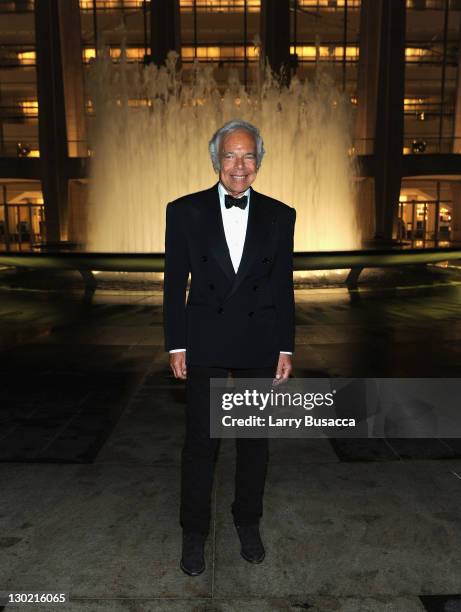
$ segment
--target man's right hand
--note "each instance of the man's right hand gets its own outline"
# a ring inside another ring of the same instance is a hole
[[[186,358],[186,351],[182,351],[178,352],[170,353],[170,366],[174,374],[175,378],[183,379],[187,379]]]

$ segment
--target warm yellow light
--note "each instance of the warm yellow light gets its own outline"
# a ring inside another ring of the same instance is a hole
[[[243,12],[246,4],[247,12],[259,12],[261,8],[261,0],[231,0],[195,0],[180,0],[180,10],[186,12],[196,10],[202,12]],[[345,0],[298,0],[298,6],[301,8],[322,9],[329,10],[344,9],[345,5]],[[349,9],[354,8],[359,8],[362,0],[348,0],[347,5]]]
[[[40,153],[38,149],[32,149],[27,156],[28,157],[34,157],[36,158],[40,157]]]
[[[207,60],[211,61],[231,59],[239,59],[243,60],[245,57],[245,46],[199,46],[195,51],[194,47],[181,47],[181,56],[183,60],[190,60],[196,57],[200,60]],[[247,59],[252,60],[256,59],[259,55],[259,49],[252,46],[246,46],[246,55]]]
[[[401,194],[399,198],[399,201],[402,202],[406,202],[408,200],[408,196],[405,194]]]
[[[219,47],[207,47],[206,50],[207,56],[211,58],[220,58],[221,56],[221,48]]]
[[[416,98],[411,98],[408,97],[404,98],[404,103],[405,107],[415,106],[423,103],[424,100],[420,97]]]
[[[299,57],[310,57],[315,59],[316,55],[316,51],[317,51],[315,46],[291,46],[290,49],[290,53],[293,54],[296,52]],[[321,54],[321,49],[320,52]]]
[[[31,117],[36,117],[38,114],[38,100],[29,100],[25,101],[21,101],[19,102],[19,106],[20,106],[24,115]]]
[[[141,47],[130,47],[125,49],[125,55],[128,60],[135,60],[139,61],[143,59],[145,54],[145,49]],[[122,53],[120,48],[110,48],[110,54],[112,59],[120,59]]]
[[[145,99],[129,99],[128,102],[128,106],[133,107],[146,107],[151,105],[151,102]]]
[[[196,48],[183,46],[181,49],[181,56],[183,60],[191,60],[196,57],[201,60],[216,61],[230,59],[245,59],[245,46],[200,46]],[[146,50],[142,47],[131,47],[124,50],[127,61],[142,61]],[[246,46],[246,58],[249,60],[256,60],[259,56],[259,48],[252,45]],[[83,51],[83,61],[86,62],[96,57],[95,48],[85,48]],[[120,60],[122,53],[120,47],[113,47],[109,49],[110,57],[114,60]]]
[[[298,0],[298,3],[301,8],[317,8],[328,9],[345,8],[345,0]],[[347,5],[348,8],[356,8],[360,7],[361,0],[348,0]]]
[[[312,45],[305,46],[301,45],[296,47],[292,45],[290,48],[290,53],[292,54],[296,53],[301,59],[313,60],[317,58],[336,59],[342,59],[344,55],[344,46],[326,45],[321,45],[317,47]],[[354,60],[358,59],[359,55],[359,47],[350,45],[346,47],[346,58]]]
[[[87,48],[83,49],[83,60],[84,62],[88,62],[90,59],[94,59],[96,56],[96,52],[94,48]]]
[[[144,59],[145,51],[144,47],[130,47],[125,49],[125,56],[128,61],[141,61]],[[83,51],[83,61],[88,62],[96,57],[96,53],[94,48],[85,48]],[[122,52],[120,47],[110,47],[109,52],[111,59],[118,60],[121,58]]]
[[[429,50],[424,48],[420,48],[408,47],[405,50],[405,57],[407,61],[416,61],[421,58],[429,55]]]
[[[97,0],[94,4],[93,0],[79,0],[80,10],[92,10],[95,3],[97,9],[106,9],[129,8],[139,8],[143,6],[143,0]]]
[[[181,11],[188,12],[195,10],[202,12],[243,12],[245,7],[245,0],[195,0],[180,0],[180,7]],[[246,6],[247,12],[259,12],[261,7],[261,0],[246,0]]]
[[[21,65],[35,65],[36,61],[36,52],[34,51],[26,51],[24,52],[18,52],[17,54],[18,60]]]
[[[347,58],[358,58],[359,48],[355,46],[347,46],[346,49],[345,53]],[[344,46],[339,46],[335,47],[334,52],[336,57],[343,57],[344,53]]]

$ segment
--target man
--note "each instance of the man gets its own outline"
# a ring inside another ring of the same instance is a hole
[[[180,523],[183,529],[182,570],[189,575],[198,575],[205,569],[204,546],[209,529],[213,470],[219,439],[210,439],[209,410],[209,379],[229,376],[244,378],[274,378],[276,384],[288,378],[292,369],[291,356],[294,349],[294,301],[292,263],[295,209],[251,189],[265,152],[259,129],[246,122],[235,120],[227,123],[215,133],[208,145],[214,169],[219,175],[219,183],[204,191],[182,197],[167,205],[166,222],[164,299],[165,349],[170,352],[170,365],[175,377],[186,380],[186,431],[182,460]],[[236,442],[235,498],[231,509],[241,545],[241,555],[249,562],[260,563],[266,555],[259,531],[268,458],[268,439],[238,438]],[[191,280],[187,303],[185,297],[189,272]]]

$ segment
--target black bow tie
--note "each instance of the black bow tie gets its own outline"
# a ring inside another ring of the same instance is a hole
[[[245,195],[239,198],[235,198],[227,194],[225,196],[225,205],[228,209],[232,207],[232,206],[236,206],[242,209],[243,211],[246,207],[247,203],[247,196]]]

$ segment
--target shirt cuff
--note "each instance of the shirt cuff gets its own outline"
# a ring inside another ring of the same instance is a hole
[[[180,352],[184,352],[187,350],[185,349],[174,349],[169,351],[170,355],[172,353]]]
[[[290,355],[294,354],[292,352],[282,351],[280,351],[280,354],[285,354]]]

